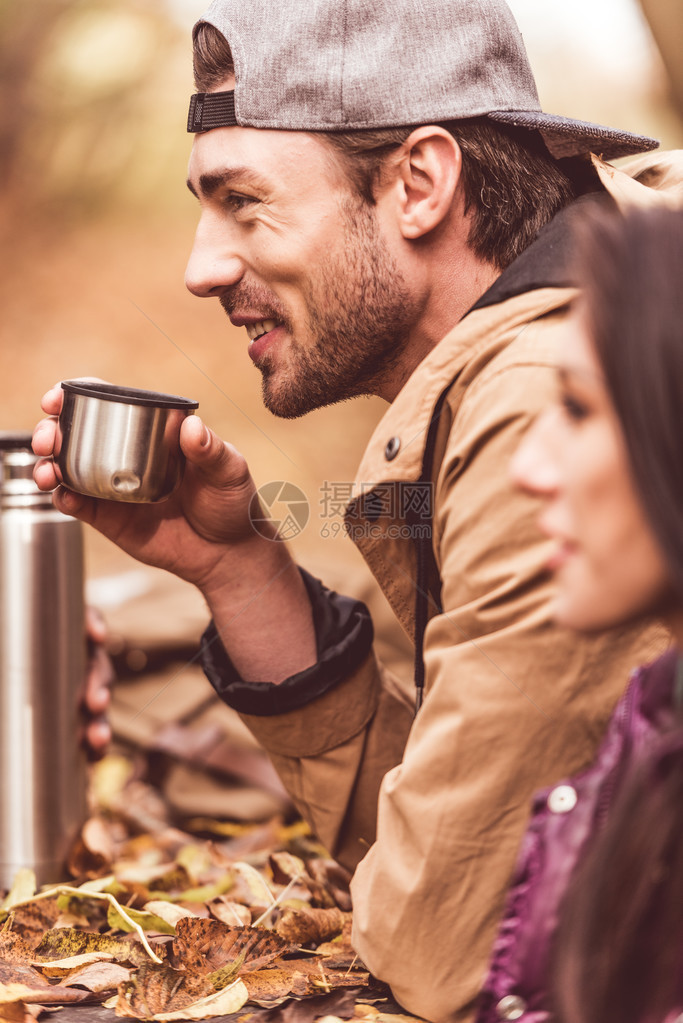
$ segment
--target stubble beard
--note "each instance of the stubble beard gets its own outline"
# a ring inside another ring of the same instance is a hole
[[[287,368],[265,354],[261,362],[263,402],[270,412],[281,418],[297,418],[311,411],[361,395],[382,394],[384,382],[395,375],[417,316],[416,304],[399,269],[382,238],[373,207],[358,198],[346,202],[342,209],[346,228],[342,257],[337,253],[320,265],[312,276],[306,303],[308,311],[307,332],[309,339],[305,345],[290,333]]]

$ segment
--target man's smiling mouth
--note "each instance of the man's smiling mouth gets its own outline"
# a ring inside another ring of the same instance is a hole
[[[270,319],[246,325],[246,329],[251,343],[252,342],[272,330],[278,325],[278,321],[273,319]]]

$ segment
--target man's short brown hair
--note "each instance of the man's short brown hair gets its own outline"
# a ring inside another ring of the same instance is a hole
[[[468,244],[474,253],[502,270],[527,248],[542,227],[575,196],[573,184],[558,162],[552,158],[537,132],[497,124],[484,117],[443,123],[458,142],[462,153],[462,169],[466,213],[472,213]],[[344,132],[312,132],[332,147],[341,157],[351,183],[358,195],[371,205],[375,203],[375,189],[385,158],[403,143],[417,125],[393,128]],[[197,90],[204,92],[217,90],[235,70],[229,44],[221,33],[208,23],[202,23],[195,32],[194,51],[194,71]]]

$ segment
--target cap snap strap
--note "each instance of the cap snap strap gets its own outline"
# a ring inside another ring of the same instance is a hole
[[[188,114],[187,131],[193,133],[204,132],[215,128],[237,125],[235,111],[234,90],[224,92],[210,93],[199,93],[192,95]]]

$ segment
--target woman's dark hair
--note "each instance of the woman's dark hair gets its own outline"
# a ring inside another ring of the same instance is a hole
[[[584,170],[577,161],[563,161],[564,166],[551,157],[538,132],[498,125],[483,116],[442,124],[456,139],[462,150],[465,211],[472,214],[468,245],[477,256],[492,262],[502,270],[527,248],[539,231],[555,214],[575,197],[574,175],[582,178]],[[384,129],[332,132],[313,132],[336,152],[357,194],[371,206],[375,201],[375,188],[387,156],[404,142],[416,125]],[[201,22],[194,33],[194,71],[196,88],[202,92],[218,89],[235,68],[228,42],[214,26]]]
[[[563,903],[554,954],[557,1018],[564,1023],[661,1023],[683,996],[683,721],[672,710],[655,748],[623,779],[605,828],[597,833],[570,886]],[[587,324],[624,435],[634,482],[651,528],[668,563],[678,598],[683,603],[683,436],[680,425],[683,400],[683,211],[659,207],[621,212],[604,208],[577,225],[578,259]]]
[[[680,425],[683,394],[683,211],[660,206],[648,209],[633,207],[623,213],[604,208],[577,223],[577,260],[589,330],[625,439],[635,484],[648,519],[667,560],[678,595],[683,603],[683,432]]]

